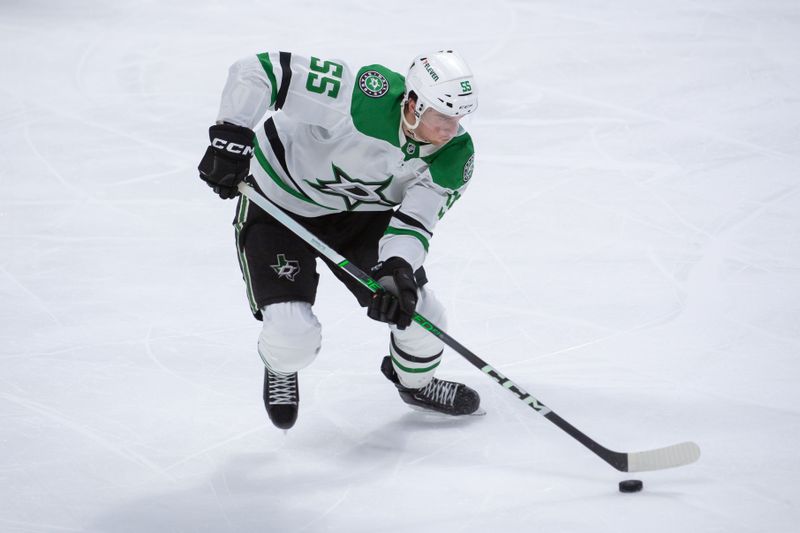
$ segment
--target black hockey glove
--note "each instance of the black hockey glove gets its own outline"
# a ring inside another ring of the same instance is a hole
[[[414,314],[418,299],[418,288],[411,265],[401,257],[392,257],[372,267],[371,276],[380,283],[385,290],[380,290],[374,294],[368,308],[368,317],[378,321],[392,323],[402,330],[410,325]]]
[[[211,126],[209,130],[210,144],[198,167],[200,178],[206,182],[221,198],[226,199],[234,198],[239,194],[237,186],[249,173],[249,165],[253,152],[253,131],[248,128],[226,123]]]

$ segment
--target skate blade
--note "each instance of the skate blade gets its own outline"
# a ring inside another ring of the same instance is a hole
[[[449,419],[465,417],[482,416],[486,416],[486,411],[482,408],[479,407],[475,412],[469,414],[459,415],[452,415],[433,410],[410,404],[407,404],[409,408],[415,411],[437,418]]]

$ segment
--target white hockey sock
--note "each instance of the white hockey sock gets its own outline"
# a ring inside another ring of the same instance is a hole
[[[443,352],[441,351],[432,356],[417,356],[409,354],[398,347],[393,333],[390,337],[390,350],[393,366],[402,385],[408,388],[421,388],[426,386],[433,378],[436,369],[440,364]]]

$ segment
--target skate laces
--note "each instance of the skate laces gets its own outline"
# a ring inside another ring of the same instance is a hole
[[[297,399],[295,383],[295,374],[280,374],[268,369],[269,402],[271,405],[292,404],[297,404]]]
[[[457,383],[441,380],[434,378],[427,386],[420,390],[419,395],[423,396],[439,404],[452,406],[454,402],[459,384]]]

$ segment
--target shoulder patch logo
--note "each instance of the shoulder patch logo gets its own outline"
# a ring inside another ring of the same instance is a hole
[[[472,154],[465,164],[463,172],[463,180],[466,184],[471,178],[473,173],[474,165],[474,154]]]
[[[385,95],[389,90],[389,83],[385,76],[374,70],[370,70],[363,73],[359,79],[359,86],[363,93],[372,98],[379,98]]]

